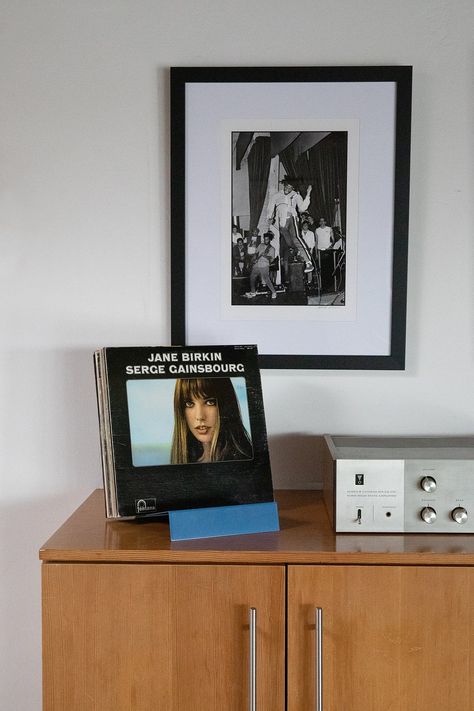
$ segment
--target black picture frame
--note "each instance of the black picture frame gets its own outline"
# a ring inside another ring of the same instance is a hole
[[[305,353],[285,353],[285,337],[277,352],[267,352],[259,342],[259,363],[261,368],[282,369],[351,369],[404,370],[405,364],[409,198],[412,80],[412,66],[385,66],[343,67],[174,67],[170,69],[171,113],[171,339],[172,345],[194,345],[188,334],[187,298],[186,271],[188,239],[206,239],[206,227],[201,225],[192,234],[187,234],[187,205],[190,189],[187,183],[187,151],[186,138],[190,123],[195,119],[187,115],[187,90],[196,84],[206,87],[229,85],[237,99],[246,86],[262,84],[270,85],[278,91],[278,85],[307,85],[308,90],[328,83],[339,89],[341,83],[356,88],[375,90],[382,85],[392,85],[394,96],[393,147],[393,173],[386,177],[393,187],[392,218],[393,232],[384,236],[391,253],[391,267],[386,286],[391,295],[391,302],[385,319],[388,345],[383,353],[365,352],[324,352],[309,341]],[[233,342],[256,342],[245,334],[245,328],[236,325]],[[206,172],[203,166],[201,186],[193,185],[192,190],[207,190]],[[215,342],[229,340],[216,333]]]

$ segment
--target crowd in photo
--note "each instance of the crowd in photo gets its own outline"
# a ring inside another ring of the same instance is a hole
[[[272,299],[276,299],[276,291],[292,291],[292,274],[298,272],[307,292],[330,293],[343,288],[342,260],[340,255],[344,253],[344,240],[340,227],[329,223],[325,216],[315,217],[310,210],[312,186],[308,186],[304,198],[295,187],[296,181],[287,177],[281,181],[282,189],[269,199],[267,214],[267,229],[262,235],[258,227],[253,227],[249,230],[241,230],[237,224],[232,224],[232,274],[235,279],[247,277],[251,289],[243,294],[248,300],[257,296],[257,289],[266,291]]]

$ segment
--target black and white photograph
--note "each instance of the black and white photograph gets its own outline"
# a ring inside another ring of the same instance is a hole
[[[171,233],[172,342],[184,344],[249,342],[258,344],[261,368],[377,368],[400,369],[404,368],[411,102],[411,67],[317,67],[171,68]]]
[[[341,307],[345,305],[346,265],[346,232],[348,131],[289,131],[233,131],[231,136],[232,154],[232,205],[230,249],[232,253],[232,305],[327,306]]]

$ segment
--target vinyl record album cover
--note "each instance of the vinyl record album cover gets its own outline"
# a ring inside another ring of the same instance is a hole
[[[100,349],[94,355],[107,518],[143,517],[177,509],[255,503],[273,501],[273,493],[257,350],[256,346],[118,347]]]

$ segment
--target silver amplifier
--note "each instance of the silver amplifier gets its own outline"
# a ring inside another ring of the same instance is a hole
[[[330,519],[336,532],[411,532],[474,533],[474,437],[424,438],[333,436],[325,435],[324,498]]]

